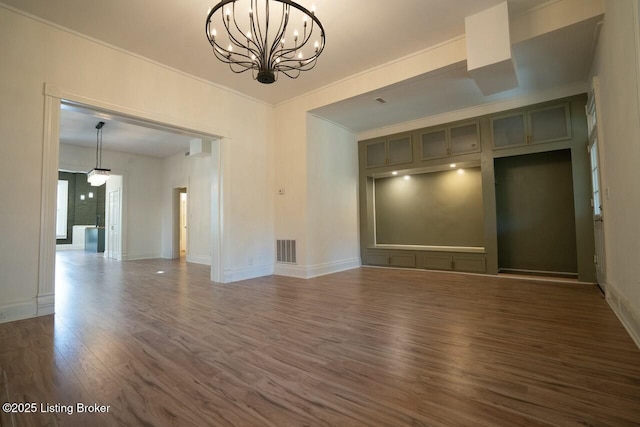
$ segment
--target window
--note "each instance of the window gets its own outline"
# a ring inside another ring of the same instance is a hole
[[[67,223],[68,201],[68,181],[64,180],[58,180],[57,195],[56,227],[56,239],[67,239]]]
[[[594,138],[594,141],[590,148],[591,177],[592,179],[593,202],[594,216],[601,216],[601,196],[599,182],[598,150],[597,145],[597,138]]]

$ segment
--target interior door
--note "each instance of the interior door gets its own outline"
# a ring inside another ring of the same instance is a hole
[[[109,192],[109,219],[110,219],[108,227],[108,244],[107,257],[109,258],[118,259],[121,244],[120,239],[120,187],[116,190]]]
[[[595,249],[594,260],[598,284],[604,289],[606,285],[606,263],[604,219],[602,205],[601,180],[600,174],[599,159],[598,128],[597,123],[596,95],[598,88],[597,79],[594,83],[594,89],[591,93],[586,108],[588,122],[589,140],[589,151],[591,170],[592,198],[591,203],[593,208],[594,228],[594,237]]]
[[[187,193],[183,191],[180,195],[180,256],[186,256],[187,248]]]

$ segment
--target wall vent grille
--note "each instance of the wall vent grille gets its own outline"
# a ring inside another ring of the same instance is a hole
[[[276,248],[277,262],[281,263],[285,263],[296,264],[296,240],[276,240]]]

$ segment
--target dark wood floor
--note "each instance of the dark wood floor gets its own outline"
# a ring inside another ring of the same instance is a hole
[[[207,267],[177,261],[155,260],[118,263],[91,254],[63,252],[57,255],[56,315],[0,325],[0,401],[71,405],[78,403],[111,405],[106,414],[0,414],[1,426],[59,425],[242,426],[496,426],[565,425],[615,426],[640,425],[640,353],[595,287],[584,285],[440,273],[362,268],[306,281],[273,276],[226,285],[211,285]]]

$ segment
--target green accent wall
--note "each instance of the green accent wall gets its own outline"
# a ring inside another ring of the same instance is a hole
[[[104,228],[105,208],[105,196],[106,184],[99,187],[93,187],[88,183],[86,173],[81,173],[59,172],[58,180],[65,180],[69,182],[68,193],[67,232],[67,239],[57,239],[56,244],[72,244],[72,227],[75,225],[98,225]],[[91,198],[88,197],[89,192],[93,192],[95,197]],[[85,194],[85,200],[80,200],[81,194]],[[97,216],[99,216],[99,221],[97,224]]]
[[[481,172],[479,167],[464,168],[462,174],[455,170],[451,170],[411,175],[408,180],[401,176],[375,179],[375,220],[377,244],[440,246],[461,246],[482,247],[484,243]]]

